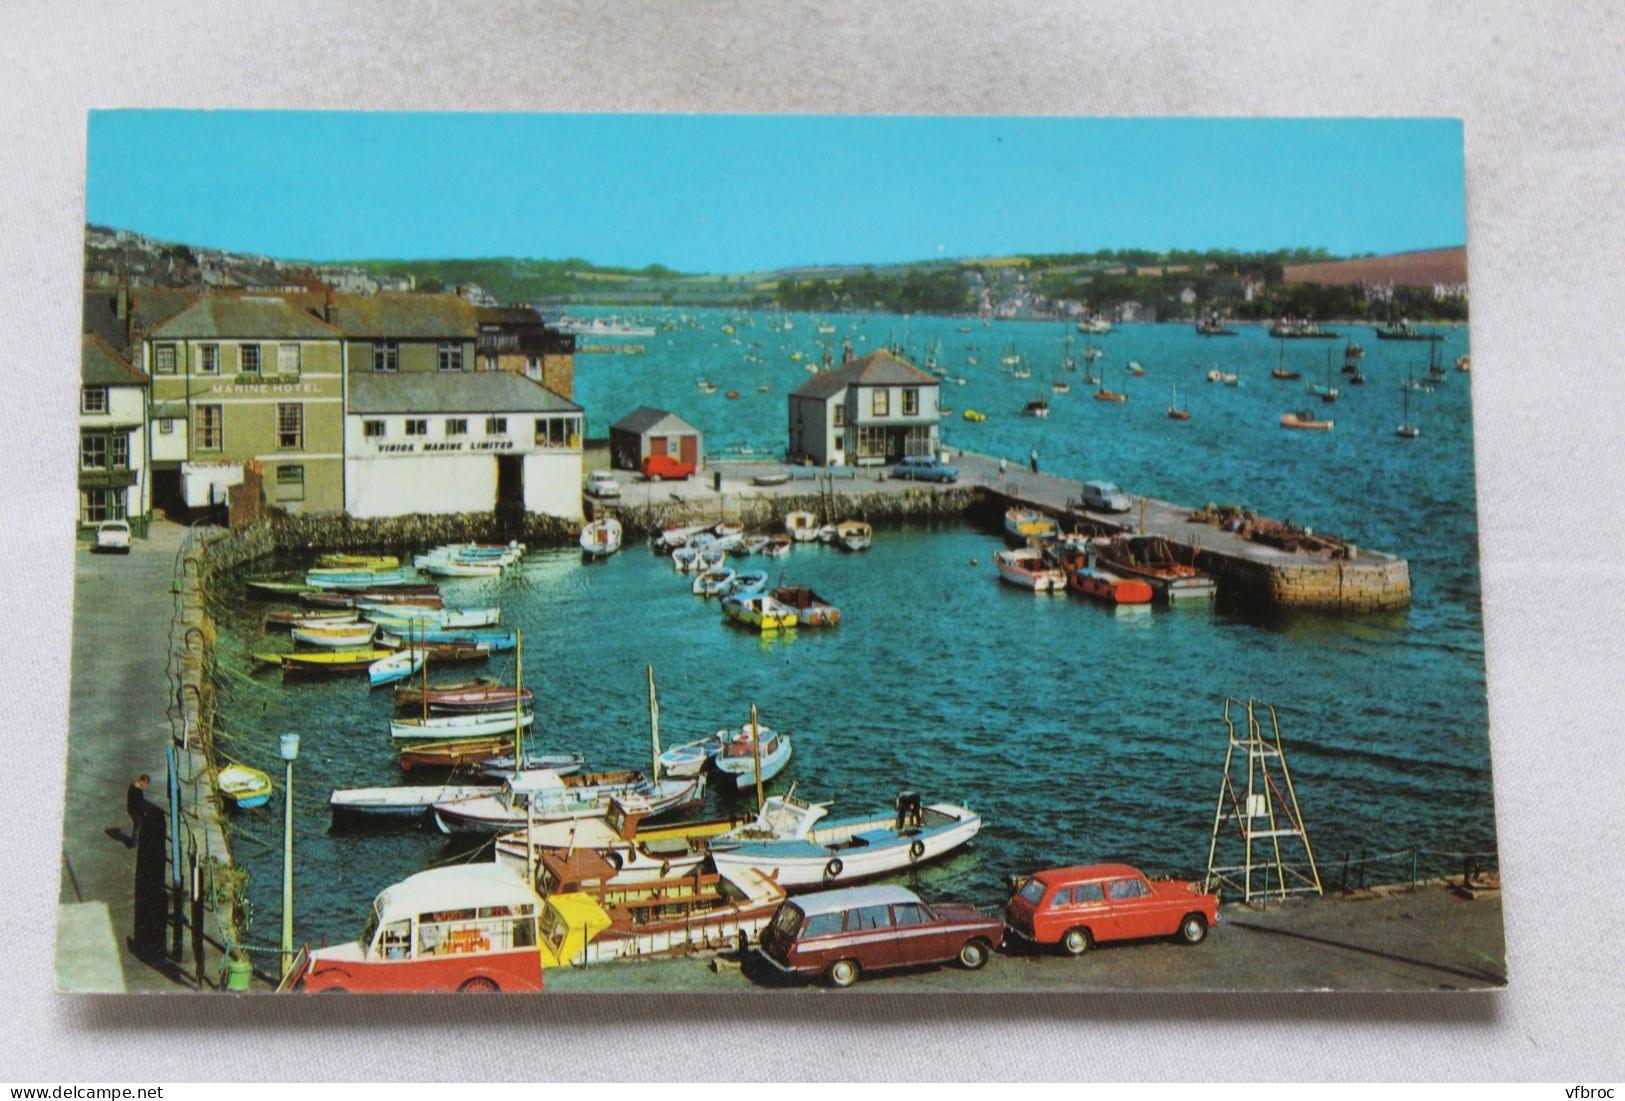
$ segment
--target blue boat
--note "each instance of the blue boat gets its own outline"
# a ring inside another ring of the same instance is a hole
[[[755,595],[761,593],[768,583],[768,575],[763,571],[738,572],[729,584],[724,587],[721,596],[742,596]]]
[[[485,647],[492,652],[502,652],[515,649],[517,639],[515,632],[509,631],[473,628],[429,628],[412,626],[408,635],[380,635],[381,640],[387,640],[389,645],[408,645],[412,642],[451,643]]]

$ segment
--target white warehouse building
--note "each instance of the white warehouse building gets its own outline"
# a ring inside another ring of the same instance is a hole
[[[540,384],[508,370],[475,372],[350,373],[347,386],[345,438],[345,512],[359,518],[420,514],[490,512],[502,505],[574,520],[582,518],[582,408]]]

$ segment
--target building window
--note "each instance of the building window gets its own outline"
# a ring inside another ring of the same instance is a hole
[[[110,437],[108,445],[108,460],[111,467],[116,469],[129,468],[129,439],[127,435],[121,433]]]
[[[540,357],[534,356],[526,356],[525,371],[526,376],[534,380],[542,377],[542,361]]]
[[[160,434],[167,435],[173,434],[174,428],[174,420],[171,418],[161,418],[158,423],[158,429]]]
[[[914,416],[919,414],[919,390],[915,388],[905,388],[902,393],[903,400],[902,405],[902,411],[904,416]]]
[[[405,433],[408,437],[417,436],[427,436],[427,420],[420,418],[412,419],[410,418],[405,421]]]
[[[846,423],[846,412],[844,400],[833,407],[833,427],[838,428],[843,428]]]
[[[154,356],[154,367],[155,373],[174,374],[176,370],[176,348],[173,344],[156,345]]]
[[[363,429],[364,437],[370,439],[377,439],[386,437],[386,421],[379,419],[369,419],[363,421]]]
[[[296,403],[277,405],[277,428],[279,449],[299,449],[303,447],[303,405]]]
[[[89,414],[106,414],[108,406],[108,396],[106,387],[83,387],[82,392],[81,412]]]
[[[857,447],[857,457],[862,458],[886,458],[888,431],[884,426],[860,426],[858,430]]]
[[[123,489],[88,489],[81,491],[81,520],[88,524],[97,524],[104,521],[126,519],[125,495]]]
[[[302,366],[302,359],[301,346],[297,344],[279,344],[277,353],[278,374],[298,376],[301,372]]]
[[[238,369],[240,373],[249,374],[259,374],[261,369],[261,350],[258,344],[243,344],[238,347],[239,357]]]
[[[450,418],[446,420],[445,433],[446,437],[459,437],[468,435],[468,422],[466,418]]]
[[[905,454],[911,456],[928,456],[934,453],[932,434],[932,425],[917,425],[909,428],[905,438]]]
[[[276,470],[275,481],[277,500],[303,500],[305,496],[305,469],[303,465],[279,465]]]
[[[889,389],[879,388],[872,392],[872,414],[878,417],[889,416]]]
[[[217,344],[203,344],[198,346],[199,354],[199,373],[206,374],[217,374],[219,367],[219,349]]]
[[[196,405],[195,414],[194,447],[199,450],[211,451],[223,449],[223,406],[216,404]]]
[[[82,470],[103,470],[107,468],[108,454],[108,439],[106,435],[86,433],[81,435],[81,455],[80,466]]]
[[[494,371],[498,369],[498,357],[493,354],[486,354],[483,358],[483,368],[487,371]]]
[[[399,357],[399,350],[398,343],[394,341],[381,341],[373,344],[373,371],[383,373],[393,373],[398,371]]]
[[[457,342],[440,342],[438,346],[438,370],[443,371],[462,371],[462,345]]]
[[[486,435],[505,435],[507,431],[507,417],[487,417],[485,428]]]
[[[537,418],[535,442],[537,446],[562,448],[579,446],[580,418],[569,416],[551,417]]]

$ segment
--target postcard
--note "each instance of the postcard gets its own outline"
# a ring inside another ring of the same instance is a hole
[[[60,990],[138,993],[606,992],[1448,990],[1506,985],[1480,604],[1462,132],[1457,120],[541,115],[112,110],[88,117],[72,688],[57,960]]]

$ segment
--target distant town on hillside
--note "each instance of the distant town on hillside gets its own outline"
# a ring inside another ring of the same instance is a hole
[[[405,260],[375,259],[320,261],[278,258],[155,239],[132,230],[86,225],[85,256],[86,286],[206,286],[247,290],[376,293],[383,291],[457,291],[477,304],[532,303],[558,311],[603,307],[720,307],[799,310],[830,313],[865,311],[978,315],[997,318],[1066,319],[1096,316],[1123,322],[1184,321],[1215,315],[1243,320],[1268,318],[1466,320],[1468,309],[1466,249],[1458,246],[1378,256],[1334,257],[1322,249],[1296,248],[1270,251],[1105,249],[1087,252],[935,260],[894,264],[822,265],[743,273],[684,273],[654,263],[639,269],[599,265],[586,260],[510,258]]]

